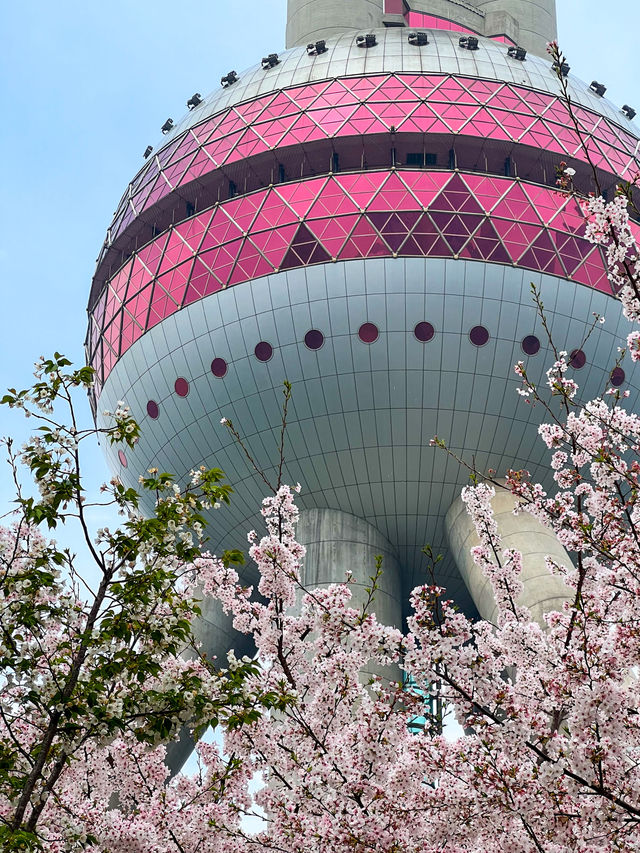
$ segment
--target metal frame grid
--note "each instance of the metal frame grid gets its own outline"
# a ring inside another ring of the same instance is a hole
[[[449,257],[512,265],[560,276],[609,294],[610,290],[602,249],[584,239],[585,221],[576,199],[542,186],[509,179],[474,174],[396,170],[327,176],[274,187],[227,201],[170,229],[132,256],[106,286],[91,315],[89,341],[91,360],[101,384],[120,357],[147,331],[183,307],[221,289],[283,270],[340,260],[389,256]],[[640,227],[634,226],[640,241]]]

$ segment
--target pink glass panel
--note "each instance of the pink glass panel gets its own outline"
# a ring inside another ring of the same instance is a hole
[[[577,203],[549,188],[501,178],[470,174],[400,170],[337,175],[268,189],[226,202],[184,223],[146,246],[117,274],[97,304],[92,327],[92,344],[104,327],[103,368],[107,376],[119,353],[125,352],[144,331],[187,304],[207,296],[225,286],[260,277],[274,270],[325,262],[335,257],[350,258],[399,255],[445,257],[457,253],[462,257],[500,263],[511,263],[556,274],[610,293],[601,250],[582,239],[584,223]],[[199,258],[174,266],[182,256],[181,239],[192,228],[196,243],[204,234]],[[240,232],[232,218],[243,218],[251,238],[236,237]],[[131,269],[124,311],[114,290],[125,286]],[[163,258],[158,280],[151,286],[148,264],[155,269]],[[548,232],[535,212],[554,225]],[[640,228],[633,223],[634,233],[640,234]],[[361,215],[360,206],[369,212]]]

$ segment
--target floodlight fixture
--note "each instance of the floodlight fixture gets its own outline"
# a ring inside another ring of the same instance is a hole
[[[479,42],[477,37],[473,36],[463,36],[459,38],[459,46],[464,49],[473,51],[478,50],[479,46]]]
[[[377,39],[375,34],[370,33],[365,35],[360,35],[356,37],[356,46],[363,48],[369,48],[373,47],[377,45]]]
[[[507,51],[507,55],[510,57],[523,62],[526,58],[527,50],[519,46],[510,46]]]
[[[629,120],[633,120],[637,114],[635,109],[626,104],[620,109],[623,113]]]
[[[594,80],[590,85],[590,90],[600,97],[603,97],[606,91],[606,86]]]
[[[239,78],[235,70],[230,72],[221,78],[221,85],[225,88],[237,82]]]
[[[263,57],[261,61],[262,69],[267,70],[276,66],[280,63],[279,57],[277,53],[270,53],[267,57]]]
[[[153,146],[149,145],[148,145],[145,150],[143,154],[144,159],[146,160],[151,154],[153,150]]]
[[[161,130],[164,135],[168,134],[174,127],[174,122],[172,118],[168,118],[162,126]]]
[[[309,43],[307,46],[307,54],[310,56],[315,56],[320,55],[328,51],[325,40],[320,40],[314,43]]]
[[[570,65],[565,61],[559,64],[556,60],[552,66],[555,71],[559,71],[563,77],[567,77],[570,71]]]
[[[408,40],[409,44],[420,47],[425,46],[429,44],[428,37],[426,32],[418,31],[420,32],[410,32],[408,35]]]
[[[194,95],[188,100],[186,104],[188,109],[192,110],[201,104],[203,100],[200,93],[194,93]]]

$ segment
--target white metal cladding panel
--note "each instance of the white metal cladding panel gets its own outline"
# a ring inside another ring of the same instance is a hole
[[[224,416],[234,420],[258,464],[273,478],[279,435],[283,379],[293,382],[293,398],[287,432],[285,480],[304,484],[300,505],[336,507],[369,520],[399,549],[409,588],[424,579],[421,549],[427,542],[444,551],[442,518],[468,477],[465,471],[441,451],[428,446],[436,434],[478,466],[504,472],[511,467],[526,467],[541,476],[548,456],[536,432],[544,411],[527,405],[516,393],[515,361],[524,359],[532,379],[542,382],[552,359],[531,301],[530,281],[539,284],[556,344],[569,350],[580,347],[593,311],[608,317],[585,344],[587,366],[574,372],[585,400],[602,393],[616,358],[619,341],[629,330],[616,301],[599,292],[561,279],[509,267],[460,260],[372,259],[293,270],[222,291],[186,308],[144,335],[119,361],[105,385],[99,409],[113,409],[116,399],[125,399],[143,426],[141,439],[134,451],[126,451],[128,469],[121,468],[115,448],[107,451],[115,472],[135,486],[139,474],[152,465],[184,477],[199,464],[222,467],[235,490],[232,505],[212,514],[212,548],[246,547],[246,531],[260,526],[256,511],[265,488],[219,421]],[[448,558],[441,565],[441,579],[463,607],[472,607],[454,567]],[[640,373],[625,362],[630,409],[639,406]],[[358,327],[366,320],[377,323],[381,335],[369,346],[358,339]],[[523,337],[535,333],[543,343],[540,353],[527,359],[520,348]],[[484,347],[473,346],[468,337],[471,327],[483,323],[491,336]],[[323,348],[311,352],[302,341],[311,327],[326,335]],[[432,322],[436,336],[421,344],[412,333],[416,322]],[[272,360],[261,364],[253,353],[259,340],[267,340],[274,348]],[[212,376],[209,366],[215,356],[226,360],[229,368],[223,380]],[[173,389],[177,376],[190,381],[189,395],[181,399]],[[152,398],[161,410],[157,421],[147,416],[145,406]]]

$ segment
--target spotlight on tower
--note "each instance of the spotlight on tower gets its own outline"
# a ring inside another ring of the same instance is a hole
[[[168,118],[162,126],[161,130],[164,135],[168,134],[174,127],[174,122],[172,118]]]
[[[517,46],[510,46],[507,51],[507,55],[510,57],[523,62],[526,58],[527,52],[524,48]]]
[[[429,44],[427,33],[423,32],[410,32],[408,35],[408,40],[409,44],[420,47],[425,46]]]
[[[261,63],[263,69],[267,70],[276,66],[280,63],[279,57],[277,53],[271,53],[266,57],[262,58]]]
[[[634,119],[636,115],[636,110],[629,106],[630,105],[625,104],[621,109],[622,113],[630,120]]]
[[[474,36],[463,36],[459,38],[459,46],[464,49],[473,51],[474,50],[478,50],[479,46],[478,38]]]
[[[560,65],[558,62],[554,62],[552,67],[555,71],[559,71],[563,77],[567,77],[569,73],[570,69],[569,64],[564,60]]]
[[[221,84],[223,88],[227,88],[228,86],[232,85],[238,81],[238,76],[236,71],[230,71],[229,73],[221,78]]]
[[[606,86],[595,80],[591,82],[589,89],[593,92],[600,97],[603,97],[606,92]]]
[[[149,145],[148,145],[145,150],[143,154],[143,156],[145,160],[149,157],[153,150],[153,146]]]
[[[203,100],[199,92],[194,94],[186,103],[188,110],[192,110],[201,104]]]
[[[363,48],[369,48],[373,47],[377,45],[377,40],[375,34],[368,34],[364,35],[360,35],[356,37],[356,46]]]
[[[325,40],[320,40],[316,42],[308,44],[306,49],[309,56],[315,56],[320,55],[328,51]]]

